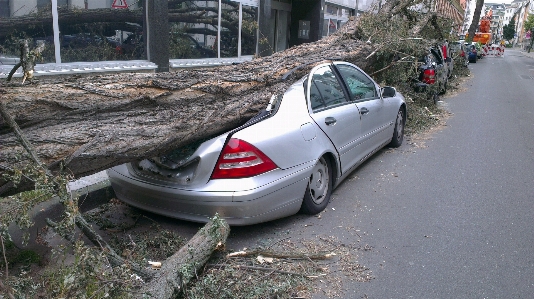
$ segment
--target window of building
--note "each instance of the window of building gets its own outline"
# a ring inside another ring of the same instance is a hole
[[[330,5],[325,5],[326,9],[326,11],[328,14],[337,15],[338,11],[338,8],[336,6]]]

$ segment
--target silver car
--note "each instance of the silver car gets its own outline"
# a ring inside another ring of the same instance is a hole
[[[406,104],[403,96],[392,87],[381,87],[359,68],[350,63],[338,61],[328,61],[319,64],[312,69],[309,74],[295,83],[282,95],[274,95],[265,109],[241,127],[188,148],[182,148],[164,156],[116,166],[107,171],[117,198],[133,206],[166,216],[198,222],[204,222],[217,213],[233,225],[247,225],[289,216],[300,211],[307,214],[317,214],[326,208],[333,189],[361,163],[384,146],[398,147],[402,144],[406,117]]]

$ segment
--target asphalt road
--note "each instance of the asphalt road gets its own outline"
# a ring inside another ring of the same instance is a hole
[[[381,151],[358,169],[335,191],[331,202],[320,218],[297,215],[281,220],[245,228],[233,228],[228,246],[235,249],[257,242],[272,240],[286,236],[290,238],[334,236],[346,243],[365,245],[369,250],[360,252],[358,261],[370,269],[374,279],[364,283],[347,280],[343,284],[345,298],[534,298],[534,59],[523,55],[518,51],[509,50],[504,58],[485,58],[469,66],[472,74],[463,91],[444,97],[442,105],[452,113],[445,126],[424,138],[413,138],[398,149]]]

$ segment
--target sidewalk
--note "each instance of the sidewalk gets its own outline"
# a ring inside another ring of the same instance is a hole
[[[530,53],[526,52],[527,51],[517,50],[522,54],[525,56],[532,58],[534,58],[534,50],[531,50]]]
[[[512,48],[505,48],[505,53],[504,57],[506,57],[506,53],[512,51],[520,53],[524,56],[532,58],[534,58],[534,48],[529,54],[527,51],[523,50],[519,47],[516,47]]]

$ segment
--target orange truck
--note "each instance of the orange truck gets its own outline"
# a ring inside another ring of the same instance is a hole
[[[490,10],[486,15],[481,18],[479,25],[479,30],[475,34],[472,41],[474,42],[478,42],[484,45],[489,44],[492,40],[492,35],[490,27],[490,22],[492,15],[492,11]],[[466,35],[466,40],[468,37],[468,35]]]

